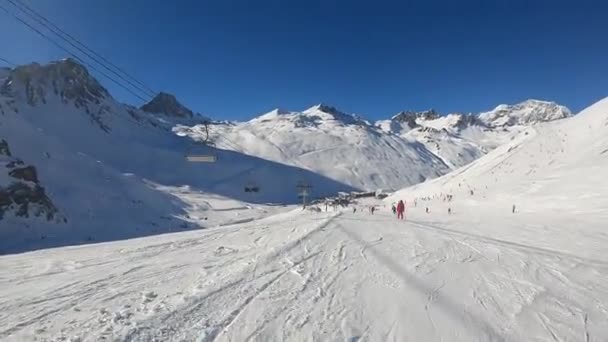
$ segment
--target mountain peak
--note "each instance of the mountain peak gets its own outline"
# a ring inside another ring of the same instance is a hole
[[[566,118],[572,115],[571,111],[566,107],[553,102],[533,99],[530,99],[513,105],[503,104],[499,105],[491,111],[480,113],[479,118],[485,123],[490,126],[506,126],[523,125],[556,120]]]
[[[169,116],[179,117],[184,118],[193,118],[193,112],[189,109],[181,104],[174,95],[164,92],[160,92],[149,102],[141,106],[141,110],[149,113],[158,114],[163,114]]]
[[[429,120],[433,120],[439,118],[440,116],[433,108],[428,110],[420,111],[402,111],[393,116],[390,120],[402,123],[407,123],[410,128],[413,128],[417,126],[416,120],[418,119]]]
[[[109,93],[88,71],[85,67],[72,58],[68,58],[42,65],[37,63],[33,63],[16,67],[10,71],[0,89],[1,93],[6,95],[26,98],[28,104],[33,105],[40,103],[46,103],[50,94],[60,96],[63,102],[70,100],[79,105],[85,105],[92,102],[99,103],[105,98],[111,97]]]
[[[346,115],[345,113],[339,110],[334,106],[322,103],[313,106],[304,111],[304,112],[308,112],[319,111],[329,114],[336,115]]]

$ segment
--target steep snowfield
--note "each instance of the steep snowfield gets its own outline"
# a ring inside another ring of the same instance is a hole
[[[558,122],[531,127],[503,146],[449,175],[400,191],[384,202],[372,200],[358,202],[356,214],[349,208],[334,212],[293,211],[235,226],[95,245],[47,250],[0,258],[0,339],[7,341],[65,340],[84,341],[114,340],[119,341],[303,341],[608,341],[608,235],[605,230],[608,217],[608,98],[592,106],[575,117]],[[407,221],[397,221],[387,208],[397,199],[408,200]],[[380,209],[373,216],[365,209],[374,204]],[[452,195],[452,201],[443,201],[445,195]]]
[[[178,124],[193,125],[204,120],[190,115],[153,114],[119,103],[80,65],[70,59],[45,65],[32,64],[11,70],[2,80],[0,87],[0,139],[7,141],[13,154],[37,170],[40,185],[65,221],[35,219],[12,215],[16,211],[11,209],[0,222],[0,253],[50,246],[127,238],[164,232],[210,226],[208,221],[194,221],[188,218],[189,197],[213,194],[251,203],[298,203],[296,184],[303,181],[314,185],[312,196],[328,195],[353,188],[306,170],[228,151],[199,146],[194,152],[217,155],[218,162],[210,164],[194,164],[186,162],[185,155],[192,145],[192,139],[177,136],[170,128]],[[183,198],[183,192],[166,190],[184,185],[190,186],[188,198]],[[261,191],[247,194],[243,188],[253,182]],[[9,186],[12,179],[2,179],[1,187]]]
[[[289,112],[276,110],[244,123],[216,125],[212,127],[214,141],[219,148],[231,149],[247,154],[310,170],[360,189],[375,190],[379,188],[395,189],[444,174],[450,170],[443,161],[427,150],[420,143],[407,141],[396,136],[387,134],[362,119],[340,112],[334,108],[324,105],[316,105],[302,112]],[[183,134],[197,135],[190,129],[184,127]]]

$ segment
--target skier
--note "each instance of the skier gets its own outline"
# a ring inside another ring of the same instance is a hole
[[[371,214],[373,215],[375,210],[375,206],[371,206],[370,209]]]
[[[397,218],[403,220],[404,218],[405,205],[403,201],[401,200],[400,200],[397,205]]]
[[[397,210],[395,205],[393,202],[392,206],[392,210],[394,216],[395,215]]]
[[[353,207],[353,214],[356,213],[356,207]]]

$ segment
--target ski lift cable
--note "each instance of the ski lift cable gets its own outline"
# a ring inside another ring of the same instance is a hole
[[[120,82],[109,76],[94,66],[86,62],[79,57],[71,51],[59,43],[55,40],[51,38],[29,23],[17,15],[11,12],[4,6],[0,5],[0,9],[1,9],[5,12],[30,29],[50,42],[57,47],[67,53],[81,63],[86,66],[94,70],[100,74],[113,82],[144,102],[147,102],[151,99],[146,99],[141,96],[133,91],[128,87],[124,85]]]
[[[0,57],[0,61],[1,61],[12,67],[15,67],[16,65],[17,64],[13,63],[6,59],[2,57]]]
[[[127,72],[110,61],[102,55],[93,50],[76,38],[63,30],[44,16],[29,6],[21,0],[15,0],[22,6],[55,28],[60,32],[69,38],[74,41],[85,49],[92,53],[111,66],[129,78],[143,87],[148,91],[153,94],[157,93],[151,89],[142,82],[132,76]]]
[[[72,37],[70,41],[66,36],[71,37],[64,32],[63,30],[56,28],[57,26],[53,24],[47,24],[48,20],[19,1],[10,0],[6,0],[28,17],[54,34],[60,39],[71,46],[114,75],[122,80],[138,91],[147,96],[154,97],[155,92],[145,89],[131,81],[122,75],[106,65],[106,64],[87,51],[89,49],[77,40]],[[22,6],[21,8],[18,3]]]

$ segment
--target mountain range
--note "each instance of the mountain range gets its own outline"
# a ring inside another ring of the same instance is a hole
[[[421,112],[402,111],[389,119],[372,123],[359,116],[345,113],[330,105],[318,104],[300,112],[276,109],[246,122],[226,122],[204,117],[183,106],[172,94],[161,93],[140,108],[118,102],[83,66],[70,58],[42,65],[34,63],[0,71],[0,170],[0,251],[12,251],[95,241],[104,241],[209,226],[203,219],[191,217],[192,199],[215,195],[249,203],[295,203],[299,201],[297,186],[312,186],[311,197],[331,196],[340,191],[398,189],[444,175],[473,161],[518,136],[529,127],[545,122],[569,117],[572,113],[566,108],[551,102],[532,100],[513,105],[501,105],[486,113],[441,115],[432,110]],[[215,163],[188,163],[185,157],[190,153],[213,155],[218,159]],[[207,127],[211,144],[203,144],[207,139]]]

